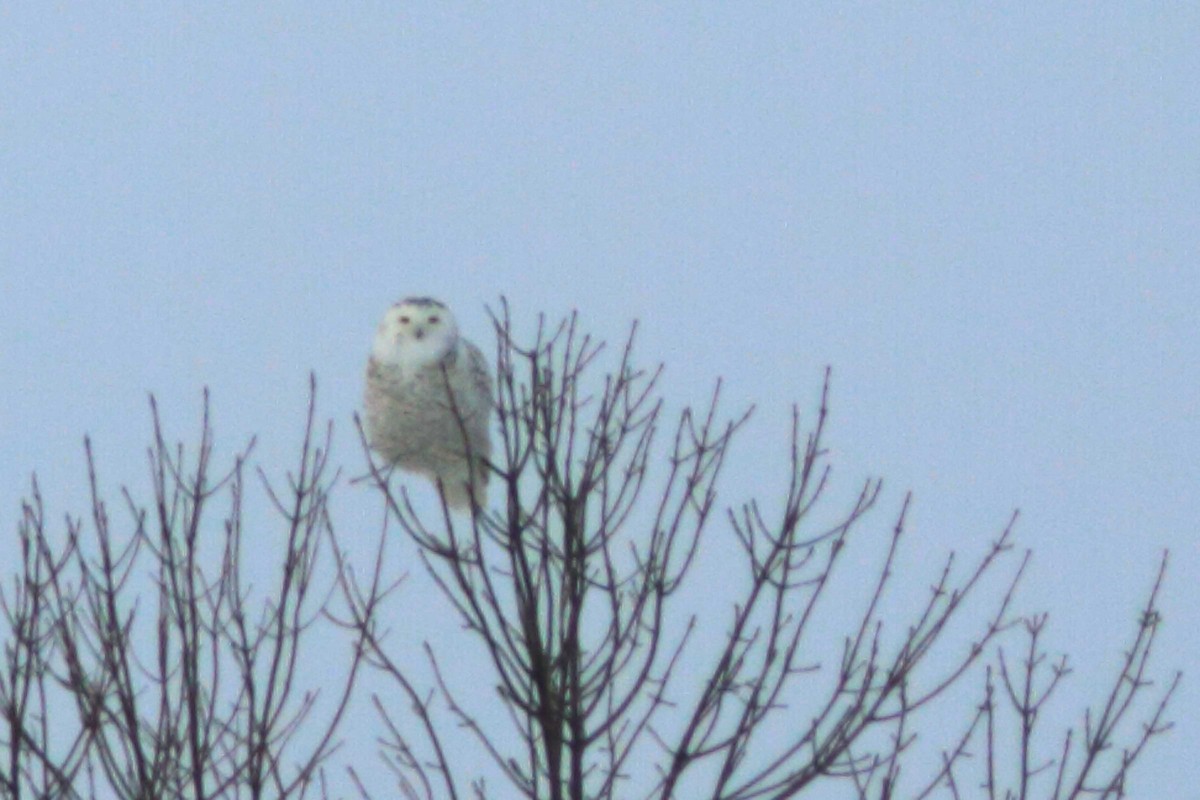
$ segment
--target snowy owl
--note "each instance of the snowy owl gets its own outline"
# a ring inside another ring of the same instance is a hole
[[[391,465],[440,480],[447,504],[455,508],[469,507],[469,486],[473,486],[476,504],[484,504],[488,474],[485,463],[490,454],[489,426],[492,378],[480,348],[460,336],[454,316],[444,303],[429,297],[413,297],[402,300],[387,310],[377,330],[367,368],[365,396],[366,430],[369,446]]]

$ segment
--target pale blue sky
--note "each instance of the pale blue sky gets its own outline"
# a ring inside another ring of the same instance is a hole
[[[668,362],[666,386],[674,402],[702,401],[719,375],[731,408],[757,403],[724,498],[732,504],[770,479],[791,401],[812,402],[825,364],[835,367],[830,448],[847,487],[870,474],[886,478],[888,509],[911,487],[921,549],[977,551],[1019,506],[1019,540],[1036,551],[1022,603],[1051,612],[1050,645],[1078,656],[1070,713],[1113,672],[1162,548],[1173,550],[1158,668],[1189,671],[1172,715],[1183,725],[1154,748],[1135,777],[1134,797],[1195,797],[1200,648],[1200,314],[1200,11],[1184,4],[1046,4],[1018,11],[980,4],[655,4],[599,5],[303,4],[236,5],[56,3],[0,6],[0,523],[13,530],[30,471],[37,469],[55,513],[84,509],[82,435],[92,435],[110,489],[143,473],[150,390],[181,437],[194,430],[201,387],[211,387],[220,445],[229,451],[257,431],[264,464],[293,453],[310,369],[319,377],[321,410],[338,423],[337,458],[352,471],[362,467],[348,422],[359,401],[362,364],[379,313],[403,294],[432,294],[450,302],[473,339],[490,335],[483,307],[505,293],[521,316],[579,309],[584,325],[611,339],[640,319],[644,359]]]

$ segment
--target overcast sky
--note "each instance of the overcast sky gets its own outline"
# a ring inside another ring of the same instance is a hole
[[[664,387],[673,403],[702,402],[719,376],[730,411],[756,403],[723,499],[733,504],[777,480],[791,402],[811,410],[826,364],[834,368],[830,441],[837,476],[849,490],[869,474],[885,478],[881,532],[908,488],[917,496],[912,522],[921,551],[978,553],[1019,507],[1018,541],[1036,554],[1020,602],[1051,614],[1047,646],[1073,654],[1078,670],[1061,711],[1075,715],[1114,672],[1163,549],[1172,550],[1157,673],[1188,672],[1173,711],[1181,726],[1154,746],[1134,776],[1133,797],[1195,797],[1200,747],[1200,499],[1200,10],[1187,4],[1038,4],[1017,12],[981,4],[637,4],[322,4],[14,4],[0,6],[0,523],[13,531],[34,469],[55,514],[86,510],[82,436],[91,435],[110,492],[144,473],[150,391],[177,438],[193,436],[203,386],[211,389],[219,450],[227,455],[257,432],[260,463],[280,468],[296,446],[309,371],[318,376],[320,412],[336,422],[335,456],[351,473],[363,466],[351,427],[372,332],[386,305],[407,294],[433,294],[452,305],[467,336],[489,342],[486,306],[507,295],[520,318],[578,310],[585,327],[611,340],[639,320],[643,358],[668,364]],[[0,538],[0,565],[14,543]]]

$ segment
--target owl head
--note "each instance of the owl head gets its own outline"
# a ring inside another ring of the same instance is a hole
[[[439,362],[456,347],[459,335],[456,320],[446,305],[435,299],[427,297],[410,297],[396,303],[386,311],[376,333],[372,352],[377,361],[396,365],[407,371]]]

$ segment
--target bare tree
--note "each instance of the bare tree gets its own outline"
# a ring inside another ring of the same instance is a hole
[[[0,683],[0,798],[297,798],[307,796],[441,798],[791,798],[1124,798],[1134,763],[1171,727],[1165,716],[1180,675],[1158,686],[1150,674],[1165,556],[1111,686],[1070,730],[1047,730],[1050,704],[1071,672],[1067,659],[1048,656],[1045,615],[1019,615],[1013,601],[1030,555],[1013,546],[1014,515],[972,559],[953,554],[913,567],[906,533],[910,497],[882,527],[869,524],[882,485],[865,480],[839,512],[824,440],[829,410],[829,374],[811,417],[794,411],[784,470],[763,469],[768,500],[719,505],[717,493],[732,445],[750,413],[722,414],[719,383],[705,406],[670,414],[659,392],[660,368],[642,369],[634,357],[635,328],[604,371],[605,348],[582,332],[576,317],[539,325],[523,345],[505,303],[495,321],[498,435],[489,506],[421,515],[395,476],[371,466],[363,495],[380,504],[382,525],[366,568],[333,525],[328,503],[339,483],[327,460],[333,426],[317,429],[313,382],[298,466],[282,480],[246,479],[252,441],[223,472],[215,468],[207,398],[196,452],[167,444],[154,403],[148,503],[123,490],[120,514],[111,514],[87,447],[91,513],[56,530],[47,518],[36,478],[18,526],[21,559],[0,594],[5,629]],[[385,558],[399,530],[460,629],[420,641],[407,623],[420,611]],[[382,762],[338,750],[354,695],[368,685]],[[327,663],[330,640],[344,649],[337,682],[305,674],[304,657],[318,642]],[[244,550],[251,539],[256,565],[274,564],[271,586],[254,585]],[[455,669],[465,652],[478,657],[466,686]],[[259,523],[260,505],[281,525]]]
[[[574,315],[553,326],[541,321],[531,343],[519,345],[506,303],[496,318],[500,454],[491,467],[499,487],[491,507],[425,520],[384,472],[371,468],[385,512],[416,545],[423,565],[486,656],[477,672],[497,690],[491,707],[473,707],[446,677],[444,661],[462,642],[425,641],[425,673],[378,634],[382,575],[362,585],[343,567],[342,589],[355,614],[342,622],[363,639],[372,664],[394,682],[407,702],[374,698],[385,732],[383,753],[403,797],[493,797],[478,763],[454,763],[446,738],[465,732],[509,785],[493,794],[549,800],[595,798],[788,798],[836,781],[858,798],[898,798],[901,772],[925,711],[981,666],[986,694],[963,736],[911,796],[1033,797],[1119,797],[1130,768],[1149,740],[1167,730],[1162,718],[1179,676],[1161,693],[1148,721],[1117,760],[1102,759],[1149,686],[1145,668],[1159,617],[1152,592],[1128,660],[1101,712],[1087,715],[1083,740],[1068,731],[1062,750],[1036,758],[1030,747],[1038,713],[1067,667],[1054,665],[1049,687],[1033,688],[1046,666],[1038,638],[1045,618],[1020,619],[1011,608],[1029,554],[1012,552],[1014,516],[969,568],[948,553],[923,603],[907,616],[887,611],[910,501],[907,497],[892,524],[881,566],[871,579],[837,583],[844,554],[880,495],[879,481],[865,482],[853,503],[831,522],[821,523],[816,511],[831,482],[823,441],[828,411],[828,372],[817,412],[806,429],[795,412],[782,507],[770,515],[756,499],[717,514],[716,490],[731,442],[749,415],[720,416],[720,384],[703,410],[686,409],[669,425],[657,389],[661,369],[643,370],[634,363],[632,331],[609,373],[594,375],[601,346],[582,333]],[[699,619],[686,605],[706,529],[723,526],[741,545],[741,563],[727,565],[730,593],[722,619]],[[994,720],[1007,709],[1022,721],[1015,789],[1002,789],[1004,746],[994,735]],[[851,604],[856,590],[863,610],[846,628],[835,652],[814,649],[822,614]],[[1024,629],[1029,642],[1022,668],[1013,671],[999,640]],[[944,641],[960,616],[976,621],[966,640]],[[981,760],[985,779],[964,787],[958,773]],[[698,642],[697,629],[720,625],[719,645]],[[980,588],[998,571],[1008,575],[990,595]],[[1004,695],[996,699],[995,670],[983,663],[996,657]],[[986,758],[973,755],[982,729]],[[1053,787],[1040,779],[1054,771]]]
[[[318,440],[312,399],[298,466],[281,492],[260,472],[265,494],[283,522],[283,531],[253,530],[254,539],[282,544],[261,550],[282,553],[274,586],[257,598],[243,575],[245,468],[252,442],[224,475],[214,476],[207,393],[199,447],[190,459],[182,447],[167,444],[153,399],[154,442],[148,452],[153,499],[147,508],[125,490],[123,522],[114,521],[102,496],[89,444],[87,461],[92,510],[90,522],[67,518],[65,540],[56,539],[48,525],[36,479],[18,528],[23,559],[14,582],[0,597],[8,627],[0,684],[4,727],[0,733],[0,798],[299,798],[320,786],[320,766],[335,746],[335,734],[357,677],[361,657],[349,646],[340,684],[323,691],[297,684],[297,666],[305,636],[328,602],[313,593],[314,569],[330,528],[326,502],[334,477],[327,476],[328,431]],[[223,518],[214,518],[213,506],[222,498],[229,504]],[[324,720],[315,714],[323,698]]]
[[[939,787],[952,798],[975,796],[964,787],[978,786],[987,798],[1124,798],[1130,769],[1152,739],[1171,729],[1164,715],[1182,677],[1177,671],[1142,717],[1133,718],[1136,702],[1155,685],[1147,673],[1153,646],[1162,618],[1156,604],[1168,562],[1164,554],[1147,601],[1138,617],[1132,642],[1124,653],[1117,676],[1098,707],[1085,709],[1081,730],[1072,726],[1060,734],[1050,733],[1050,747],[1040,751],[1034,737],[1042,726],[1051,698],[1071,671],[1066,654],[1052,661],[1040,643],[1049,615],[1039,614],[1019,620],[1024,642],[1019,663],[1013,664],[1002,647],[997,653],[997,668],[990,666],[985,671],[983,700],[958,743],[943,754],[943,767],[918,797],[931,797]],[[1017,746],[1007,753],[998,738],[997,727],[1005,713],[1017,722]],[[972,764],[966,756],[977,738],[985,758]],[[974,765],[978,783],[964,783],[956,774],[968,771]],[[1054,748],[1054,736],[1061,736],[1061,743]]]

